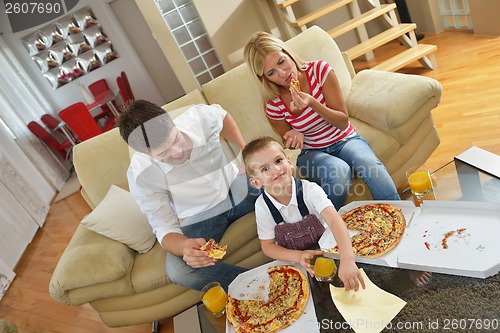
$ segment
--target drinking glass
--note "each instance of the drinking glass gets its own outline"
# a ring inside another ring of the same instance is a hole
[[[228,297],[225,291],[222,287],[219,282],[211,282],[202,289],[200,293],[201,298],[205,306],[209,311],[213,313],[215,317],[221,317],[225,313],[225,309],[226,303]]]
[[[429,169],[424,166],[416,166],[407,170],[406,174],[407,176],[409,185],[412,193],[418,202],[415,203],[419,204],[423,200],[425,196],[429,195],[433,191],[433,187]]]
[[[315,277],[317,281],[329,282],[333,281],[333,279],[337,271],[337,268],[334,259],[323,255],[316,255],[311,261],[312,268],[315,272]]]

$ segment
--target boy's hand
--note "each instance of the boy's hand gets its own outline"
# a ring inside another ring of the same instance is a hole
[[[202,238],[197,238],[195,239],[189,238],[184,241],[183,246],[183,260],[190,266],[194,268],[198,268],[215,265],[216,260],[212,258],[208,257],[208,252],[199,250],[199,248],[205,244],[206,240]]]
[[[299,264],[303,266],[312,277],[315,273],[311,266],[310,261],[312,259],[317,255],[320,255],[324,252],[320,250],[304,250],[300,252]]]
[[[360,285],[365,290],[365,283],[358,268],[353,259],[349,260],[340,260],[339,277],[342,281],[344,285],[345,290],[347,291],[351,290],[358,291]]]

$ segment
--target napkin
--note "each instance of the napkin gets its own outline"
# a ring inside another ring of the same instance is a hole
[[[380,333],[400,311],[407,303],[396,296],[381,289],[371,282],[365,273],[363,269],[359,269],[366,285],[366,289],[360,288],[357,292],[351,291],[347,291],[343,288],[338,288],[330,285],[330,289],[333,301],[341,314],[346,321],[356,333]]]

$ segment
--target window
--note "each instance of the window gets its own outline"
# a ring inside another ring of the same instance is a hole
[[[443,20],[444,27],[447,29],[473,29],[469,6],[468,0],[440,0],[439,2],[441,15]]]
[[[224,69],[220,60],[213,46],[196,9],[191,0],[155,0],[156,3],[166,23],[173,35],[177,43],[199,84],[201,85],[224,73]]]

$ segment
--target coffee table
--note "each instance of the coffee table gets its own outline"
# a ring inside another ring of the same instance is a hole
[[[203,303],[197,306],[198,315],[200,323],[200,328],[202,333],[224,333],[226,330],[226,316],[224,315],[218,318],[215,317],[211,312],[207,310]]]
[[[498,326],[500,321],[498,310],[500,306],[500,274],[484,279],[478,279],[434,273],[430,285],[420,288],[414,287],[402,269],[397,269],[358,263],[358,267],[363,268],[369,277],[376,285],[408,302],[406,307],[391,322],[392,330],[386,329],[382,332],[394,331],[398,324],[405,325],[400,331],[411,332],[433,332],[449,330],[459,330],[457,325],[454,329],[445,325],[454,325],[459,322],[467,322],[480,324],[493,320]],[[500,202],[500,180],[498,176],[457,159],[453,159],[432,173],[433,192],[422,199],[428,200]],[[339,314],[330,296],[330,285],[310,279],[310,283],[319,325],[321,332],[354,332]],[[399,192],[402,200],[415,200],[408,186]],[[443,303],[448,303],[449,313],[443,310]],[[484,292],[484,296],[477,296],[478,292]],[[494,297],[490,299],[485,296],[490,294]],[[483,330],[489,332],[494,330],[483,328]],[[500,166],[500,157],[496,157]],[[474,331],[474,327],[470,327],[469,331]],[[469,292],[470,287],[470,295],[462,294]]]
[[[447,163],[433,172],[432,171],[431,177],[433,184],[433,193],[424,198],[424,200],[441,200],[454,201],[459,200],[485,202],[500,202],[500,179],[496,176],[484,170],[479,169],[472,165],[463,162],[460,160],[456,159]],[[408,186],[399,192],[402,199],[411,199],[412,195]],[[500,157],[498,157],[498,162],[500,166]]]

